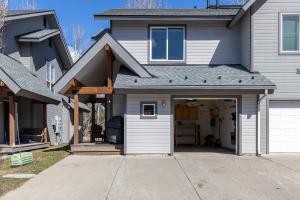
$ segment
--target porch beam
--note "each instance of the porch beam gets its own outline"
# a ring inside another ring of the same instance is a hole
[[[15,146],[15,106],[14,97],[13,95],[9,95],[9,125],[9,146]]]
[[[6,97],[7,96],[10,91],[11,93],[11,90],[5,86],[0,86],[0,96],[2,97]]]
[[[113,88],[111,87],[81,87],[80,89],[79,87],[78,94],[84,95],[88,95],[105,94],[112,94],[113,92]]]
[[[79,95],[77,92],[74,96],[74,144],[77,145],[79,144],[79,129],[78,131],[79,127]]]
[[[107,70],[108,74],[107,81],[107,87],[111,88],[112,86],[112,82],[113,66],[113,54],[111,49],[109,45],[106,45],[105,48],[105,50],[107,54],[108,63]]]

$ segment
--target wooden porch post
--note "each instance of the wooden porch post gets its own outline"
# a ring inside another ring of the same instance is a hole
[[[79,126],[79,96],[77,92],[74,96],[74,143],[75,145],[79,144],[79,130],[78,132]]]
[[[14,97],[13,95],[9,95],[9,146],[15,146],[15,106]]]
[[[92,102],[92,117],[91,115],[92,119],[92,125],[93,127],[96,123],[95,122],[95,102]]]
[[[48,141],[48,128],[47,123],[48,125],[47,120],[47,104],[43,104],[43,121],[44,135],[45,133],[44,138],[44,142],[47,143]]]

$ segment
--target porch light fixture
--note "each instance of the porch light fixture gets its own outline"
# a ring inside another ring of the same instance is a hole
[[[166,100],[162,100],[162,107],[164,107],[165,109],[167,102],[166,104]]]

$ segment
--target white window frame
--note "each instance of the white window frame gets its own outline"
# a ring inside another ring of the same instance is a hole
[[[145,117],[155,117],[156,115],[156,104],[154,103],[143,103],[142,106],[142,116]],[[154,110],[153,109],[154,113],[153,115],[145,115],[145,114],[144,110],[145,112],[144,107],[146,106],[153,106]]]
[[[152,62],[161,62],[159,61],[166,62],[183,62],[185,61],[186,47],[186,38],[185,33],[186,35],[185,27],[183,26],[151,26],[150,29],[150,39],[149,37],[150,47],[149,49],[150,53],[150,59],[148,59]],[[183,59],[181,60],[169,60],[169,55],[168,35],[169,37],[168,30],[171,29],[175,29],[178,28],[183,29]],[[152,30],[154,29],[166,29],[166,59],[153,59],[152,56]]]
[[[300,13],[280,13],[280,37],[279,35],[280,43],[279,41],[280,45],[280,49],[279,50],[280,54],[300,54]],[[299,45],[299,50],[293,51],[287,51],[283,50],[283,18],[284,16],[288,16],[289,15],[294,16],[298,16],[299,18],[299,37],[298,35],[299,39],[298,38]]]
[[[53,87],[53,86],[55,82],[55,67],[52,63],[47,61],[46,78],[46,82],[49,83],[49,89],[54,92]],[[50,80],[47,78],[50,77]]]

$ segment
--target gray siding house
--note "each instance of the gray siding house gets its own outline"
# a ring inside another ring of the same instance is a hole
[[[66,117],[72,113],[72,102],[68,98],[58,94],[54,90],[53,85],[73,63],[57,20],[54,11],[39,11],[9,10],[6,16],[3,37],[4,46],[0,54],[0,75],[1,85],[0,120],[2,125],[0,129],[0,151],[9,153],[22,150],[28,150],[61,143],[69,143],[72,139],[72,134],[68,135],[69,130],[72,125],[70,118]]]
[[[192,148],[205,146],[214,148],[220,147],[232,150],[236,155],[287,152],[300,152],[300,103],[298,81],[300,70],[298,65],[300,60],[300,2],[296,0],[250,0],[241,7],[219,7],[204,9],[113,9],[95,15],[96,20],[110,20],[110,30],[103,30],[93,37],[97,41],[89,50],[54,86],[56,91],[83,100],[87,100],[86,94],[92,95],[105,94],[112,104],[107,104],[108,116],[122,116],[124,120],[124,154],[150,154],[154,153],[171,154],[178,150],[195,150]],[[81,84],[75,87],[71,84],[72,80]],[[108,85],[112,77],[112,91]],[[109,52],[114,55],[111,61]]]

